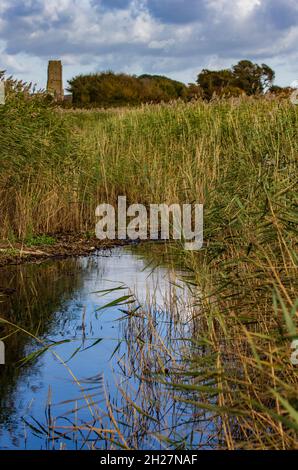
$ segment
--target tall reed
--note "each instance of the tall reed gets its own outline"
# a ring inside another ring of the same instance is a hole
[[[186,357],[186,383],[192,374],[195,384],[204,383],[207,375],[217,382],[219,392],[216,404],[206,403],[206,396],[192,403],[199,409],[205,407],[221,418],[220,444],[227,448],[281,449],[297,447],[298,412],[297,367],[291,363],[291,343],[297,336],[297,164],[298,160],[297,125],[297,109],[288,102],[262,99],[242,99],[238,100],[148,107],[118,112],[76,114],[76,119],[82,123],[80,150],[96,163],[102,187],[97,188],[99,200],[116,203],[117,196],[125,194],[130,202],[154,203],[203,202],[205,207],[205,246],[201,252],[186,253],[180,249],[179,257],[184,267],[189,270],[192,284],[199,286],[204,298],[198,300],[197,334]]]
[[[198,300],[197,333],[185,358],[185,373],[197,383],[206,379],[206,370],[216,380],[219,391],[216,402],[209,409],[222,420],[221,446],[228,448],[283,449],[297,447],[298,413],[297,366],[291,363],[291,343],[297,336],[297,221],[298,108],[285,101],[243,98],[225,101],[149,106],[126,110],[79,112],[61,112],[22,98],[15,98],[0,110],[0,135],[2,144],[0,150],[1,236],[5,237],[70,230],[90,230],[94,225],[94,209],[99,202],[109,202],[115,204],[119,195],[126,195],[130,203],[203,203],[205,208],[205,246],[200,252],[185,253],[182,248],[176,251],[183,266],[190,273],[191,285],[199,286],[204,298]],[[200,409],[207,401],[191,403]]]

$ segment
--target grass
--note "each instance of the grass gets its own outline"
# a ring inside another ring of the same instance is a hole
[[[1,257],[5,256],[3,257],[11,256],[15,256],[19,254],[19,250],[12,248],[7,248],[5,249],[1,249],[0,252],[0,257],[3,256]]]
[[[190,285],[198,288],[204,294],[197,301],[196,329],[188,351],[184,351],[185,380],[204,381],[208,371],[220,390],[213,405],[197,398],[190,404],[200,409],[207,406],[215,418],[221,418],[220,446],[230,449],[297,449],[298,411],[297,367],[290,362],[292,340],[298,337],[297,324],[297,221],[298,108],[285,101],[246,98],[215,102],[148,106],[127,110],[63,113],[38,104],[31,104],[18,97],[0,109],[0,148],[1,237],[7,237],[13,233],[19,238],[71,230],[93,230],[95,206],[101,202],[116,203],[118,195],[126,195],[129,203],[205,203],[205,247],[199,252],[184,252],[183,247],[175,246],[173,256],[188,273]],[[178,389],[183,387],[183,373]]]
[[[55,244],[56,242],[55,238],[51,236],[47,235],[39,235],[37,236],[31,236],[26,238],[25,241],[26,245],[30,247],[33,246],[50,246]]]

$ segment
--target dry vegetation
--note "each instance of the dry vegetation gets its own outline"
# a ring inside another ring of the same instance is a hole
[[[115,203],[118,195],[126,195],[129,202],[150,203],[203,202],[205,206],[205,246],[201,252],[184,253],[182,248],[176,248],[177,260],[189,271],[191,286],[198,286],[203,295],[198,301],[196,331],[187,350],[183,349],[184,368],[166,373],[166,380],[170,388],[188,391],[190,376],[195,396],[190,404],[198,410],[208,410],[214,420],[220,419],[221,426],[217,444],[230,449],[297,449],[298,413],[297,366],[291,365],[291,341],[297,337],[297,214],[298,108],[287,101],[248,98],[186,104],[146,106],[131,110],[62,113],[17,96],[12,98],[11,103],[0,109],[0,152],[1,238],[20,238],[38,234],[72,230],[90,230],[94,224],[94,211],[97,204],[103,202]],[[216,386],[216,399],[211,400],[204,386]],[[180,373],[179,387],[172,377]],[[190,400],[179,393],[177,401]]]

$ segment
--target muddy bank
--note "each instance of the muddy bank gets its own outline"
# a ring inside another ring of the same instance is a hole
[[[0,240],[0,267],[10,265],[21,264],[27,262],[37,262],[51,258],[65,258],[75,256],[84,256],[93,254],[100,249],[108,249],[117,246],[127,245],[128,241],[110,240],[101,241],[94,237],[87,236],[86,234],[77,234],[69,233],[67,234],[52,234],[50,238],[51,243],[35,243],[26,244],[26,242],[12,242],[5,240]]]

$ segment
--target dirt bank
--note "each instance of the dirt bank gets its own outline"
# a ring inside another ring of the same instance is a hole
[[[49,239],[51,243],[47,243],[43,244],[39,239],[38,244],[34,244],[34,240],[29,244],[25,242],[12,242],[5,240],[0,240],[0,267],[15,264],[21,264],[25,262],[37,262],[51,258],[64,258],[74,256],[81,256],[93,254],[100,249],[106,249],[127,244],[125,241],[112,241],[108,240],[102,241],[94,237],[90,237],[85,234],[76,234],[71,233],[67,234],[52,234]]]

